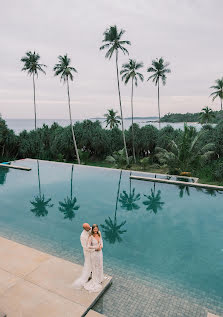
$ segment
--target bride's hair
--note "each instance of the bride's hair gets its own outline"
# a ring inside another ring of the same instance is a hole
[[[93,224],[92,226],[91,235],[95,234],[94,233],[93,229],[94,231],[94,227],[95,229],[97,226],[98,230],[98,234],[100,238],[101,234],[99,230],[99,226],[97,224]]]

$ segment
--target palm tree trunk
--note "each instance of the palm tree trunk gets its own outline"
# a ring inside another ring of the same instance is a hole
[[[159,90],[159,78],[158,80],[158,106],[159,120],[159,130],[160,128],[160,103]]]
[[[122,169],[120,172],[119,182],[118,185],[118,189],[116,199],[115,215],[115,222],[117,217],[117,212],[118,202],[120,190],[120,186],[122,174]]]
[[[74,145],[77,158],[78,162],[78,164],[80,164],[80,160],[77,146],[75,137],[73,127],[71,114],[70,101],[70,97],[69,88],[68,77],[67,80],[67,86],[68,100],[69,112],[70,122],[72,133],[73,141]]]
[[[35,85],[34,72],[33,74],[33,90],[34,96],[33,94],[34,100],[34,109],[35,123],[35,131],[37,129],[36,118],[36,104],[35,89]]]
[[[124,125],[123,120],[122,108],[121,99],[120,89],[119,78],[118,61],[118,52],[116,49],[116,63],[117,79],[118,86],[119,102],[120,106],[121,120],[122,130],[124,146],[126,157],[126,161],[128,166],[129,165],[129,161],[127,149],[125,137]]]
[[[131,96],[131,103],[132,119],[132,140],[133,154],[134,162],[136,163],[135,147],[134,142],[134,134],[133,119],[133,78],[132,76],[132,81]]]

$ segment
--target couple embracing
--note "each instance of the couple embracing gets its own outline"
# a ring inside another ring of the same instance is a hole
[[[102,288],[101,284],[104,279],[103,268],[103,253],[102,255],[103,242],[101,234],[98,225],[94,224],[91,228],[88,223],[83,223],[83,230],[81,234],[80,239],[83,250],[85,260],[83,270],[81,276],[73,282],[72,286],[77,289],[81,289],[83,287],[90,292],[99,292]]]

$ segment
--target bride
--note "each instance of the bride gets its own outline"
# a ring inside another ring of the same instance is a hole
[[[94,250],[94,251],[90,253],[92,269],[92,277],[88,282],[84,284],[84,288],[89,291],[92,292],[98,292],[102,289],[102,285],[101,284],[104,279],[103,270],[103,256],[102,252],[103,244],[101,233],[100,233],[98,225],[94,224],[91,231],[88,241],[87,247]]]

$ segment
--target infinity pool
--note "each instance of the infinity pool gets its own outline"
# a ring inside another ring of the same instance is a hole
[[[108,316],[125,316],[119,301],[125,306],[137,307],[137,314],[133,308],[129,309],[128,316],[148,316],[150,305],[147,309],[141,302],[137,292],[147,293],[148,288],[157,289],[163,294],[173,294],[177,299],[181,293],[181,299],[186,297],[200,307],[206,307],[216,313],[223,315],[223,192],[172,185],[130,180],[130,171],[124,171],[26,159],[14,162],[18,165],[32,167],[32,171],[24,171],[4,168],[0,168],[0,235],[61,257],[81,263],[83,262],[79,239],[82,222],[97,223],[101,229],[104,240],[104,253],[105,271],[116,277],[114,284],[95,309],[102,312]],[[168,316],[162,311],[157,308],[156,316]],[[112,311],[113,305],[118,305],[119,313]],[[127,292],[132,299],[130,304]],[[176,313],[170,316],[182,316]],[[203,316],[196,314],[190,316]],[[184,316],[190,315],[185,312]],[[110,301],[112,297],[112,307]]]

